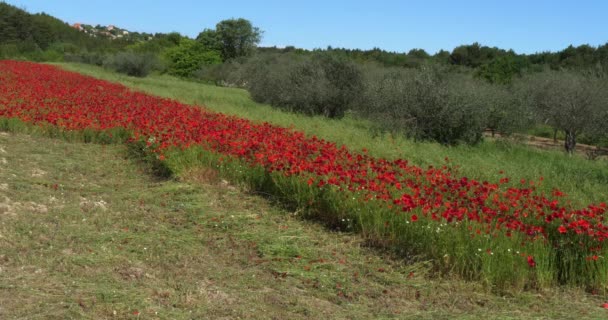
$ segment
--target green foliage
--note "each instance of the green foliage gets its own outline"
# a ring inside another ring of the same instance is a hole
[[[589,138],[601,139],[608,131],[606,124],[608,113],[607,107],[608,103],[608,89],[606,80],[592,74],[563,70],[565,71],[549,71],[529,76],[520,85],[525,86],[526,92],[529,96],[529,102],[534,109],[541,122],[547,123],[557,130],[561,130],[566,134],[565,150],[572,153],[576,145],[577,136],[584,133]]]
[[[168,73],[178,76],[183,77],[191,76],[193,72],[198,70],[203,66],[221,63],[221,57],[219,52],[207,49],[200,43],[196,41],[188,39],[182,39],[180,43],[177,47],[167,49],[163,54],[168,62]]]
[[[239,58],[237,59],[233,59],[220,64],[204,65],[198,70],[193,73],[193,77],[204,82],[226,87],[234,87],[245,88],[247,84],[247,79],[249,76],[248,72],[249,66],[244,59]]]
[[[482,85],[481,98],[485,106],[486,118],[485,127],[494,134],[498,132],[503,135],[508,135],[518,132],[524,132],[529,128],[533,126],[535,119],[534,111],[530,107],[525,95],[521,93],[522,88],[515,88],[497,85]]]
[[[19,57],[32,58],[27,55],[34,53],[33,57],[37,60],[49,58],[56,59],[57,57],[56,53],[63,54],[61,50],[51,49],[58,43],[65,44],[69,44],[76,47],[81,51],[87,52],[98,51],[116,51],[126,46],[129,42],[92,37],[71,27],[64,22],[58,19],[44,13],[36,14],[31,14],[21,9],[0,1],[0,44],[4,45],[15,44],[19,47],[18,51],[4,49],[3,55],[6,57],[7,53],[13,54],[11,57]],[[54,53],[40,53],[45,52],[50,48]]]
[[[220,21],[216,26],[215,30],[206,29],[198,35],[197,40],[205,47],[209,50],[219,50],[224,61],[234,58],[251,55],[261,40],[262,32],[259,28],[253,26],[250,21],[242,18],[238,19],[231,19]]]
[[[72,62],[89,64],[98,66],[102,66],[108,58],[106,54],[95,52],[90,53],[88,52],[84,52],[80,53],[66,53],[62,59],[67,62]]]
[[[292,54],[263,56],[250,62],[251,68],[247,82],[252,98],[257,101],[267,103],[279,108],[311,115],[323,115],[330,118],[338,118],[343,117],[345,113],[357,100],[362,88],[362,79],[360,70],[354,63],[345,58],[326,53],[311,57]]]
[[[372,70],[367,72],[364,97],[360,104],[360,112],[364,115],[373,119],[385,130],[401,132],[416,140],[432,140],[444,144],[456,144],[460,142],[471,144],[477,143],[481,140],[487,117],[487,107],[482,93],[486,85],[475,81],[469,76],[465,74],[447,74],[445,69],[426,66],[418,70],[404,70],[400,69],[386,70]]]
[[[501,84],[507,84],[511,83],[512,79],[517,76],[521,76],[523,71],[528,67],[528,63],[525,58],[510,53],[509,55],[498,57],[480,66],[476,71],[476,75],[492,83]]]
[[[13,57],[17,57],[19,55],[20,51],[16,43],[7,43],[5,44],[0,44],[0,58],[5,59]]]
[[[156,34],[151,40],[139,42],[129,46],[127,50],[133,51],[139,53],[151,53],[159,55],[166,49],[175,47],[179,45],[182,40],[187,38],[181,36],[178,32],[174,32],[167,34]]]
[[[106,59],[103,64],[106,67],[118,72],[137,77],[145,77],[152,71],[160,68],[160,64],[156,56],[149,54],[141,54],[130,52],[121,52]]]
[[[219,35],[215,30],[209,29],[205,29],[200,33],[199,33],[196,39],[196,41],[200,42],[204,47],[209,49],[212,50],[222,51],[222,43],[219,37]]]
[[[495,47],[491,48],[486,46],[483,46],[476,42],[470,45],[464,45],[456,47],[452,52],[450,56],[450,61],[452,64],[471,67],[475,68],[496,58],[505,54],[506,54],[505,50],[499,49]]]

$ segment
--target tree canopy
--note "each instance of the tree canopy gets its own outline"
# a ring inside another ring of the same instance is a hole
[[[197,35],[197,40],[209,49],[220,51],[224,61],[252,54],[261,40],[262,32],[259,28],[253,26],[249,20],[240,18],[238,19],[231,19],[220,21],[216,26],[216,30],[206,29]]]

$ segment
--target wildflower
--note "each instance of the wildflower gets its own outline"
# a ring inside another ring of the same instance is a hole
[[[529,267],[534,268],[536,265],[536,263],[533,257],[533,256],[528,255],[527,260],[527,264],[528,262]]]

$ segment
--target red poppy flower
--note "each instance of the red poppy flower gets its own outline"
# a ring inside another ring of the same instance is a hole
[[[527,262],[529,266],[529,267],[534,268],[536,265],[536,263],[533,257],[534,256],[528,256],[527,258]]]

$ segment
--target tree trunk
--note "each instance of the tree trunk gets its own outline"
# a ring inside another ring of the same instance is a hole
[[[556,129],[554,129],[553,140],[556,145],[558,141],[557,138],[558,130]]]
[[[576,144],[576,133],[573,131],[569,130],[565,130],[565,135],[566,133],[565,140],[565,145],[564,145],[566,150],[569,154],[573,154],[575,150]]]

